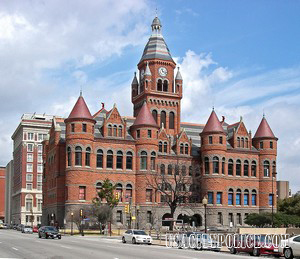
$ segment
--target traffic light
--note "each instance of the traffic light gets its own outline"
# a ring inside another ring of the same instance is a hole
[[[125,205],[125,213],[129,213],[130,207],[129,209],[129,205]]]
[[[120,193],[118,192],[116,192],[115,197],[118,201],[120,197]]]
[[[84,216],[83,215],[83,209],[80,209],[80,217]]]

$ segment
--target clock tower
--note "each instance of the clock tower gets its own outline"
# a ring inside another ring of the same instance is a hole
[[[182,78],[178,68],[178,70],[175,77],[174,73],[176,68],[176,64],[173,59],[161,32],[162,25],[158,17],[155,17],[151,25],[152,33],[147,44],[146,45],[141,59],[137,66],[138,66],[139,74],[135,75],[132,84],[132,91],[133,115],[136,117],[144,102],[146,102],[152,114],[158,125],[166,130],[167,134],[174,135],[178,134],[180,131],[180,116],[182,93]]]

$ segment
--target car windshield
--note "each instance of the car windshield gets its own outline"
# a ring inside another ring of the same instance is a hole
[[[52,227],[46,227],[45,230],[50,231],[57,231],[56,228]]]
[[[147,235],[144,231],[140,230],[136,230],[132,232],[136,235]]]

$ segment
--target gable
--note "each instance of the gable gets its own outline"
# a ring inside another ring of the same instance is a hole
[[[248,135],[248,132],[243,122],[241,122],[237,130],[237,134],[239,135],[243,135],[244,136]]]
[[[118,111],[116,107],[114,107],[108,115],[107,120],[106,118],[106,123],[124,124],[124,122]]]

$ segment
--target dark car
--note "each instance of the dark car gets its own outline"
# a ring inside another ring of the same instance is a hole
[[[61,235],[55,227],[51,226],[45,226],[41,227],[38,231],[38,234],[39,238],[45,237],[46,239],[50,238],[54,239],[55,238],[61,239]]]
[[[267,241],[266,235],[257,235],[259,236],[255,236],[255,240],[249,236],[248,237],[244,236],[239,236],[239,238],[235,240],[233,247],[230,248],[230,253],[235,254],[238,252],[244,252],[249,253],[249,254],[254,256],[267,255],[272,255],[275,257],[280,257],[281,253],[279,252],[277,247],[273,247],[275,246],[268,240]],[[248,238],[247,240],[245,239]]]

